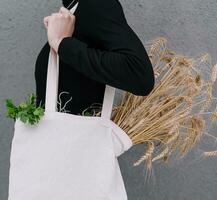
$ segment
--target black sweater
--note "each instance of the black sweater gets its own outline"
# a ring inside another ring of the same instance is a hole
[[[144,96],[150,93],[154,86],[154,72],[146,51],[142,43],[138,37],[128,24],[124,15],[123,8],[118,0],[80,0],[77,8],[74,14],[76,18],[75,25],[75,29],[72,37],[67,37],[62,40],[58,49],[58,54],[60,59],[59,72],[59,88],[58,95],[64,91],[70,93],[61,95],[62,106],[71,97],[73,98],[67,105],[65,109],[74,114],[79,114],[93,103],[98,103],[102,104],[105,87],[105,84],[130,92],[136,95],[140,95]],[[47,42],[43,47],[38,56],[35,65],[35,75],[36,85],[37,105],[45,106],[45,96],[48,58],[50,46]],[[63,0],[63,4],[66,8],[70,1]]]

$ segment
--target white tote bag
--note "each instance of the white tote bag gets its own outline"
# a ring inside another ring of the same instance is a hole
[[[10,160],[9,183],[8,200],[127,200],[127,195],[117,157],[132,146],[132,142],[129,136],[116,124],[110,119],[115,91],[113,87],[106,85],[102,109],[102,113],[100,117],[94,116],[83,116],[60,112],[57,112],[57,105],[59,66],[59,56],[51,49],[49,56],[47,78],[45,109],[45,114],[35,126],[24,123],[18,119],[14,123],[14,135],[12,141]]]

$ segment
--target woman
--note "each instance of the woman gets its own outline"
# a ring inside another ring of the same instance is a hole
[[[118,0],[80,0],[73,16],[66,7],[71,3],[71,0],[63,0],[63,5],[58,12],[44,18],[44,22],[47,32],[48,41],[43,47],[37,58],[35,66],[36,93],[37,97],[37,106],[44,106],[45,100],[46,80],[49,50],[51,46],[58,54],[60,59],[59,70],[59,88],[58,95],[64,91],[69,93],[69,95],[61,94],[61,100],[63,105],[72,96],[72,100],[68,102],[65,109],[74,114],[81,114],[83,110],[95,103],[101,103],[102,105],[105,87],[105,84],[130,92],[136,95],[148,95],[154,87],[154,74],[152,66],[145,49],[138,37],[128,24],[125,17],[122,6]]]

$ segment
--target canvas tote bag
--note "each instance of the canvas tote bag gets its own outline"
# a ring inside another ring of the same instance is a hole
[[[106,85],[102,108],[102,113],[100,117],[94,116],[84,116],[71,114],[57,111],[58,80],[59,72],[59,56],[51,49],[49,55],[46,90],[45,113],[37,125],[26,124],[17,119],[14,125],[14,135],[12,141],[10,159],[9,184],[8,200],[127,200],[127,195],[117,157],[127,150],[132,146],[132,142],[128,135],[116,124],[110,119],[115,91],[113,87]]]

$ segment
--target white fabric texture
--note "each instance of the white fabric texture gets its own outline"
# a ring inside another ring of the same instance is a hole
[[[60,112],[57,112],[57,98],[59,63],[59,56],[51,49],[49,57],[48,68],[46,92],[45,113],[37,125],[26,124],[17,119],[14,125],[14,136],[12,140],[10,163],[8,200],[127,200],[127,194],[117,158],[132,146],[132,142],[129,136],[117,125],[110,119],[115,91],[113,87],[106,85],[103,103],[102,114],[100,117],[92,116],[83,116]],[[73,6],[72,12],[76,9]]]

